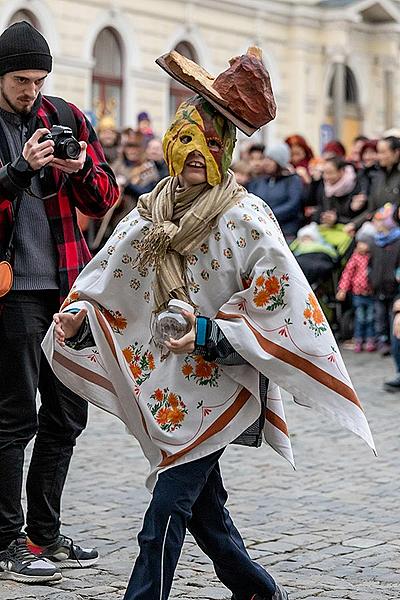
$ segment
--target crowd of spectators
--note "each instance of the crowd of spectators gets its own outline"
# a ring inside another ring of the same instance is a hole
[[[339,140],[332,140],[325,145],[320,155],[316,156],[306,139],[300,135],[293,135],[278,143],[267,145],[249,141],[241,143],[239,159],[231,166],[238,181],[250,192],[260,197],[271,207],[294,254],[317,295],[333,286],[333,301],[350,307],[354,317],[353,338],[349,345],[357,352],[379,352],[383,357],[392,354],[396,365],[397,376],[385,384],[386,389],[400,392],[400,136],[387,134],[376,140],[361,135],[356,138],[348,152]],[[163,156],[162,141],[154,135],[148,113],[143,112],[138,115],[136,128],[128,128],[118,131],[110,117],[103,117],[98,124],[97,131],[107,159],[114,171],[120,188],[120,201],[100,223],[82,223],[93,252],[97,251],[105,242],[119,220],[135,206],[140,195],[150,191],[168,172]]]

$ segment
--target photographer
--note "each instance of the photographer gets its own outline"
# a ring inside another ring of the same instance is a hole
[[[41,352],[41,343],[52,318],[76,277],[91,258],[77,223],[76,208],[90,217],[102,217],[118,198],[118,188],[92,127],[78,108],[58,98],[49,99],[39,93],[52,66],[52,59],[47,42],[39,32],[26,22],[18,22],[6,29],[0,38],[0,261],[4,258],[6,250],[10,250],[14,276],[11,290],[0,299],[0,578],[37,583],[62,579],[57,566],[86,567],[98,560],[98,551],[82,549],[60,533],[60,508],[61,496],[76,439],[85,427],[87,418],[87,403],[61,384],[53,374]],[[25,446],[37,434],[27,479],[27,528],[23,534],[24,517],[21,505],[22,476]],[[38,389],[42,405],[37,416],[35,400]]]

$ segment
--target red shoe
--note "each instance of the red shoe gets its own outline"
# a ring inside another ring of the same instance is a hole
[[[356,341],[354,345],[354,352],[357,353],[361,353],[363,348],[362,345],[362,341]]]
[[[372,339],[368,339],[365,346],[365,350],[368,352],[374,352],[378,349],[377,348],[375,341]]]

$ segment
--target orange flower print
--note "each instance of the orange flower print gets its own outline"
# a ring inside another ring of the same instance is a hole
[[[157,402],[161,402],[163,398],[163,391],[159,388],[157,389],[156,389],[154,393],[154,397]]]
[[[213,369],[212,363],[207,362],[202,359],[200,361],[196,361],[197,363],[196,367],[195,368],[195,376],[198,378],[203,378],[207,379],[212,375]]]
[[[136,364],[131,364],[130,367],[133,377],[136,379],[140,378],[140,377],[142,374],[142,369]]]
[[[124,349],[123,350],[123,354],[128,363],[132,362],[133,360],[134,354],[132,349],[130,346]]]
[[[110,326],[115,333],[122,334],[122,332],[127,326],[127,321],[125,317],[118,311],[107,310],[103,307],[99,308],[103,314],[110,325]]]
[[[193,372],[193,368],[191,364],[189,364],[185,363],[182,367],[182,372],[185,377],[186,377],[190,376]]]
[[[160,425],[166,425],[169,421],[170,409],[166,408],[160,408],[157,413],[156,418],[157,423]]]
[[[309,293],[308,296],[308,298],[309,302],[313,309],[318,309],[319,307],[318,301],[313,293]]]
[[[205,361],[202,356],[187,356],[182,367],[182,372],[184,376],[188,381],[192,380],[199,385],[208,385],[211,387],[218,387],[218,380],[220,376],[220,370],[217,364],[213,362]]]
[[[178,405],[179,399],[177,395],[171,392],[168,397],[168,401],[171,406],[173,407],[177,407]]]
[[[289,286],[289,277],[286,272],[279,276],[275,274],[276,266],[271,269],[268,269],[260,275],[255,278],[255,285],[253,291],[253,303],[258,308],[264,308],[268,311],[273,311],[279,308],[284,308],[286,305],[285,298],[286,294],[286,290]]]
[[[262,287],[264,285],[265,281],[264,277],[263,276],[259,276],[256,278],[256,282],[255,282],[257,287]]]
[[[315,337],[319,336],[327,330],[327,326],[325,317],[322,311],[314,294],[313,293],[309,293],[305,302],[306,303],[306,307],[303,312],[303,315],[305,319],[304,325],[308,325],[309,329],[314,333]]]
[[[268,302],[270,298],[270,294],[267,292],[265,288],[262,288],[261,290],[254,295],[254,304],[258,307],[264,307]]]
[[[150,351],[148,354],[148,365],[150,370],[154,370],[155,368],[155,362],[153,354]]]
[[[185,415],[183,411],[178,407],[177,406],[172,408],[168,411],[168,421],[174,425],[176,426],[177,425],[181,424],[184,419]]]
[[[62,305],[60,310],[61,310],[70,304],[79,300],[80,296],[79,292],[71,290],[67,297],[64,301]]]
[[[117,311],[115,314],[113,321],[115,329],[119,331],[125,329],[127,325],[127,321],[125,317],[124,317]]]
[[[155,368],[155,364],[154,355],[149,350],[143,351],[143,345],[139,346],[139,342],[135,342],[122,350],[124,357],[127,362],[135,381],[136,386],[140,386],[150,377],[151,373]]]
[[[169,388],[162,389],[158,388],[154,392],[150,397],[155,403],[148,403],[147,405],[156,422],[160,427],[161,430],[168,432],[172,432],[181,427],[185,417],[188,413],[186,406],[181,397],[177,394],[173,392],[169,392]]]
[[[312,316],[314,321],[317,325],[321,325],[323,322],[324,321],[324,317],[321,310],[318,308],[313,311]]]
[[[268,293],[271,296],[278,293],[280,290],[280,285],[279,281],[276,276],[271,276],[265,283],[265,289]]]

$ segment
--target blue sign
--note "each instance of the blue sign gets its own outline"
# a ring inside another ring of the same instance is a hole
[[[334,129],[332,125],[328,124],[322,124],[320,127],[320,153],[322,153],[322,151],[325,145],[329,142],[334,139]]]

